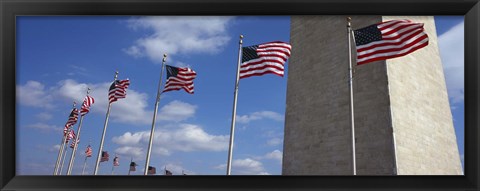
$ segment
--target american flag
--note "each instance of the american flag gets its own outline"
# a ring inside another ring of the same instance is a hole
[[[415,23],[409,20],[392,20],[390,21],[382,22],[363,28],[354,31],[354,35],[357,53],[357,64],[359,65],[375,61],[399,57],[406,55],[428,45],[428,35],[424,32],[423,23]]]
[[[194,80],[196,76],[196,72],[189,68],[179,68],[167,65],[166,64],[167,75],[167,79],[163,92],[167,92],[168,91],[184,89],[187,93],[193,94],[194,92],[194,87],[193,80]]]
[[[91,147],[92,146],[88,145],[86,151],[85,150],[86,157],[91,157],[92,156],[92,152],[93,152]]]
[[[78,119],[78,110],[75,108],[73,108],[69,116],[69,118],[66,124],[65,123],[64,131],[63,131],[65,136],[65,134],[66,134],[69,128],[75,124],[76,124],[76,123]]]
[[[131,162],[130,165],[130,171],[136,171],[136,166],[138,166],[135,162]]]
[[[156,174],[156,168],[151,166],[149,166],[148,169],[147,174]]]
[[[76,144],[75,139],[76,138],[72,139],[72,141],[70,145],[70,149],[71,147],[73,149],[75,146]],[[78,141],[79,144],[80,140],[80,138]]]
[[[114,160],[113,161],[113,166],[119,166],[119,157],[115,156]]]
[[[66,143],[68,143],[69,140],[74,139],[75,139],[76,136],[73,129],[71,129],[66,139]]]
[[[171,171],[167,170],[165,170],[165,175],[173,175]]]
[[[118,100],[118,99],[125,98],[126,96],[126,90],[128,87],[130,83],[131,82],[127,79],[125,80],[115,80],[111,85],[109,89],[109,103],[112,103]]]
[[[101,159],[100,162],[104,162],[109,160],[109,155],[107,151],[102,151]]]
[[[90,110],[90,106],[94,103],[94,98],[90,96],[87,95],[84,100],[80,111],[81,115],[82,116],[86,115],[89,111]]]
[[[257,45],[245,47],[242,48],[242,63],[240,67],[240,79],[249,77],[254,76],[259,76],[270,73],[273,74],[278,75],[283,77],[284,73],[284,65],[287,60],[290,56],[291,50],[291,44],[279,41],[275,41]]]

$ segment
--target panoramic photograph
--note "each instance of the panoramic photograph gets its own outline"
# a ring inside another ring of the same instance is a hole
[[[16,24],[16,175],[43,175],[47,176],[92,175],[170,176],[189,175],[464,175],[464,16],[393,16],[319,15],[315,16],[17,16]]]

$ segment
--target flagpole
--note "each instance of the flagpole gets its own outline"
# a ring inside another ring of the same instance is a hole
[[[353,92],[353,72],[352,63],[351,36],[352,31],[351,26],[351,17],[347,17],[347,36],[348,40],[349,58],[349,83],[350,103],[350,115],[351,129],[352,149],[352,171],[353,175],[356,175],[356,163],[355,142],[355,132],[354,113]]]
[[[227,171],[226,175],[230,175],[231,173],[232,154],[233,152],[234,133],[235,127],[236,112],[237,100],[238,89],[239,83],[239,74],[241,62],[242,50],[243,39],[243,35],[240,35],[239,46],[238,60],[236,78],[234,92],[234,97],[233,106],[232,117],[231,130],[230,135],[229,150],[227,164]]]
[[[84,175],[84,172],[86,167],[87,157],[88,159],[86,152],[85,154],[85,158],[82,172],[82,175]],[[89,143],[89,147],[91,143],[91,142],[90,140]]]
[[[131,168],[132,167],[129,166],[128,176],[129,174],[130,176]],[[131,165],[131,164],[133,161],[133,157],[131,157],[131,161],[130,165]]]
[[[77,135],[75,137],[74,147],[72,152],[71,156],[67,173],[67,175],[71,175],[71,173],[75,157],[79,142],[79,138],[80,136],[81,130],[83,119],[85,115],[81,115],[80,121],[79,124],[77,131]],[[90,92],[90,88],[87,88],[87,96],[88,96]]]
[[[56,164],[54,170],[54,175],[58,175],[58,172],[61,160],[63,153],[63,147],[65,146],[65,142],[68,135],[69,128],[67,128],[67,130],[64,135],[62,139],[62,143],[60,148],[59,149],[59,155],[58,153]],[[72,112],[74,108],[75,109],[76,106],[76,102],[74,100],[73,105]]]
[[[108,106],[107,110],[106,117],[103,130],[102,136],[99,148],[96,162],[94,170],[94,175],[97,175],[98,171],[99,164],[103,148],[104,140],[107,127],[109,115],[110,113],[111,103],[110,100]],[[118,71],[116,71],[113,83],[117,80],[118,75]]]
[[[65,145],[64,150],[64,152],[62,153],[64,153],[62,162],[61,166],[59,170],[59,175],[61,175],[63,170],[63,168],[66,158],[67,151],[68,145]]]
[[[150,160],[152,145],[154,136],[155,126],[157,114],[158,107],[160,99],[161,91],[160,92],[162,82],[162,78],[164,70],[167,54],[164,54],[164,56],[162,62],[160,77],[157,89],[157,95],[155,105],[154,113],[152,122],[152,126],[150,136],[149,142],[146,159],[144,175],[148,175],[148,168]]]

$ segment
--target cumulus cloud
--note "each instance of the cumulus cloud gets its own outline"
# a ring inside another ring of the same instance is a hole
[[[236,122],[241,123],[248,123],[255,120],[268,119],[270,119],[276,121],[283,121],[284,119],[284,115],[271,111],[258,111],[260,112],[255,112],[248,115],[243,115],[241,116],[237,115],[236,118]]]
[[[265,154],[264,158],[266,159],[270,159],[279,161],[281,164],[283,157],[283,152],[279,150],[275,150],[269,153]]]
[[[448,31],[438,37],[438,42],[446,80],[448,93],[451,100],[453,104],[461,102],[464,100],[464,22],[461,23],[453,27]]]
[[[157,120],[170,121],[179,122],[194,116],[195,112],[196,112],[197,106],[175,100],[162,107],[159,111],[159,113],[157,116]]]
[[[271,146],[275,146],[279,145],[283,143],[283,139],[279,138],[273,138],[267,141],[267,145]]]
[[[49,109],[53,108],[53,107],[52,103],[53,99],[51,95],[47,94],[45,87],[46,86],[37,81],[26,81],[28,82],[24,85],[17,85],[16,88],[16,94],[18,102],[18,103],[22,105],[35,107]]]
[[[195,151],[223,151],[227,149],[229,137],[226,135],[212,135],[207,133],[199,126],[191,124],[178,124],[178,126],[174,128],[162,129],[157,128],[155,132],[152,153],[162,155],[169,155],[174,151],[190,152]],[[117,149],[118,153],[127,154],[131,150],[137,151],[138,155],[142,155],[145,153],[141,148],[147,148],[150,135],[150,131],[141,131],[136,133],[127,132],[120,136],[114,137],[113,136],[112,141],[121,146]]]
[[[233,17],[209,16],[196,16],[192,17],[186,16],[173,16],[151,17],[137,17],[127,20],[128,26],[134,30],[146,30],[152,32],[147,36],[136,40],[134,44],[128,48],[124,49],[124,52],[135,57],[147,57],[156,62],[161,62],[164,52],[170,55],[179,54],[202,53],[217,53],[223,49],[230,40],[227,31],[229,24]]]
[[[232,161],[232,174],[241,175],[271,175],[267,172],[266,172],[264,167],[261,162],[250,158],[245,158],[247,159],[237,159]],[[215,167],[213,168],[220,169],[226,169],[226,164],[222,164]]]
[[[182,172],[188,175],[195,175],[196,173],[192,171],[185,169],[183,166],[175,164],[169,163],[165,165],[162,166],[166,166],[166,169],[170,171],[174,175],[183,175]]]

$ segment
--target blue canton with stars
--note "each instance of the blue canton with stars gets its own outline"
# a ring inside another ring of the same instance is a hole
[[[382,35],[380,31],[377,27],[377,25],[372,25],[370,26],[356,30],[354,30],[354,34],[356,46],[364,45],[375,41],[379,41],[382,40]]]

